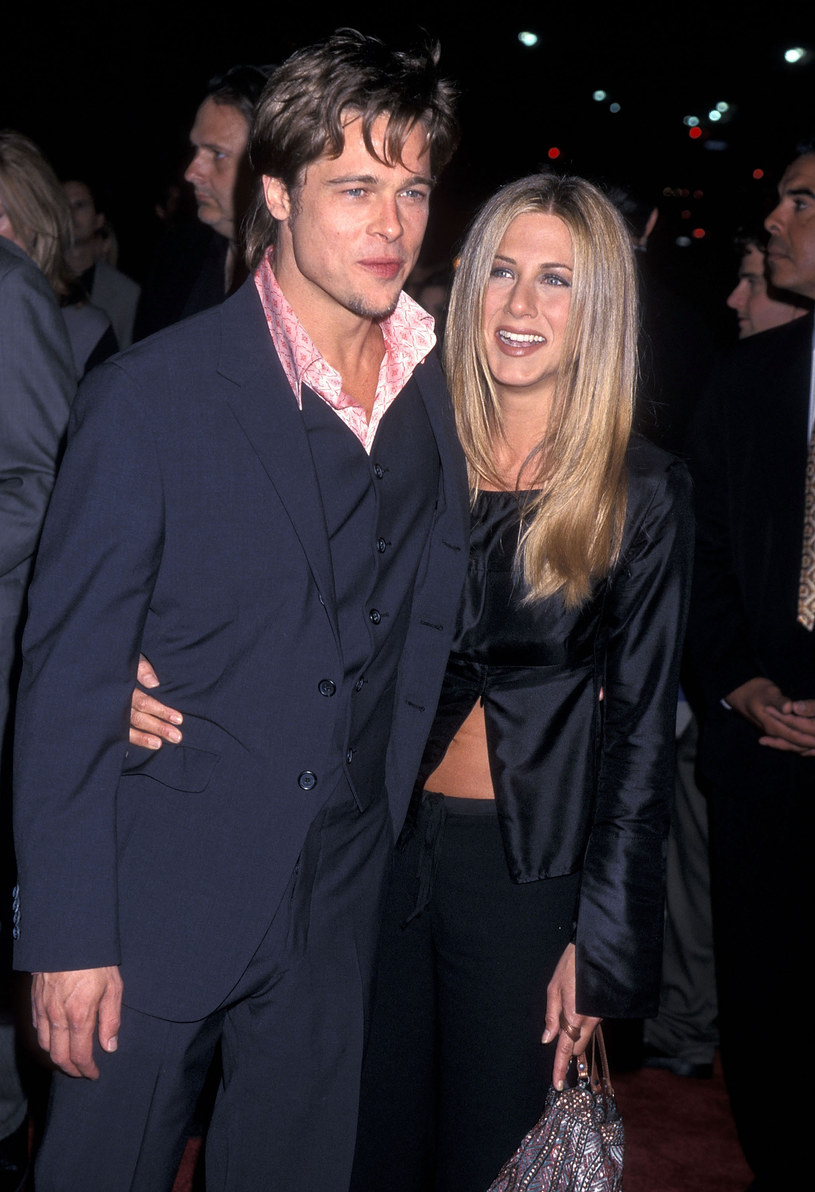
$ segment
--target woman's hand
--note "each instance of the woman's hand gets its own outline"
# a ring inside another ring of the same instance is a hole
[[[542,1037],[542,1043],[546,1044],[557,1038],[556,1052],[553,1074],[553,1085],[559,1090],[563,1089],[571,1056],[580,1055],[584,1052],[596,1027],[602,1020],[598,1018],[580,1015],[576,1010],[575,999],[575,945],[570,943],[563,953],[547,988],[546,1027]]]
[[[131,744],[157,750],[161,747],[163,739],[174,744],[182,741],[182,734],[176,726],[182,724],[183,718],[180,712],[163,704],[136,687],[132,694],[129,740]],[[159,680],[147,659],[141,654],[137,673],[138,681],[143,687],[154,688],[159,686]]]

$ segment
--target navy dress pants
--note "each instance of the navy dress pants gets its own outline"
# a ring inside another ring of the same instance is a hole
[[[216,1192],[347,1192],[353,1153],[362,1054],[382,894],[392,848],[392,826],[384,797],[361,814],[350,798],[332,799],[315,820],[272,924],[234,990],[220,1008],[201,1022],[172,1022],[154,1018],[125,1006],[117,1053],[96,1056],[102,1074],[96,1082],[55,1075],[44,1138],[36,1165],[36,1192],[170,1192],[198,1097],[217,1045],[221,1043],[223,1076],[207,1138],[206,1159],[207,1188]]]

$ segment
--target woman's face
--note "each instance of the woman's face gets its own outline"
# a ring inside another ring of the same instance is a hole
[[[506,232],[496,252],[485,295],[483,328],[488,366],[500,401],[525,396],[552,401],[570,306],[573,274],[573,250],[570,230],[558,216],[540,213],[528,213],[517,216]]]

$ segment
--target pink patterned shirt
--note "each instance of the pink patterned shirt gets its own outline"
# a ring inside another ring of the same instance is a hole
[[[301,386],[305,384],[336,411],[369,453],[380,421],[392,402],[406,385],[417,365],[428,355],[436,341],[433,318],[403,292],[392,314],[379,323],[383,336],[385,351],[380,368],[373,408],[368,421],[365,409],[343,390],[341,376],[322,356],[308,335],[284,296],[273,273],[271,249],[255,273],[254,278],[275,348],[298,404],[302,408]]]

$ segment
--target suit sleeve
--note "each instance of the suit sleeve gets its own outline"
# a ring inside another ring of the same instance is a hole
[[[643,1017],[656,1013],[661,969],[665,849],[674,783],[674,742],[678,673],[688,605],[693,547],[693,521],[688,474],[683,464],[673,461],[654,484],[654,493],[608,588],[604,618],[606,627],[601,739],[599,743],[597,798],[583,870],[577,928],[577,1007],[582,1014],[619,1017]]]
[[[5,577],[33,557],[54,479],[57,457],[77,383],[63,318],[45,278],[27,262],[14,260],[0,279],[0,578]]]
[[[740,582],[736,571],[732,538],[733,515],[730,474],[728,404],[734,400],[743,406],[738,394],[730,394],[726,372],[722,368],[714,378],[694,423],[690,440],[690,464],[694,480],[697,530],[693,591],[688,628],[687,651],[693,682],[706,706],[713,707],[725,696],[750,679],[764,674],[764,666],[752,647]]]
[[[22,969],[52,971],[118,964],[116,794],[126,744],[129,706],[143,629],[161,557],[163,530],[163,487],[152,432],[137,395],[117,365],[102,365],[81,388],[71,419],[68,444],[44,527],[29,602],[15,736],[15,833],[20,887],[20,928],[14,963]]]

